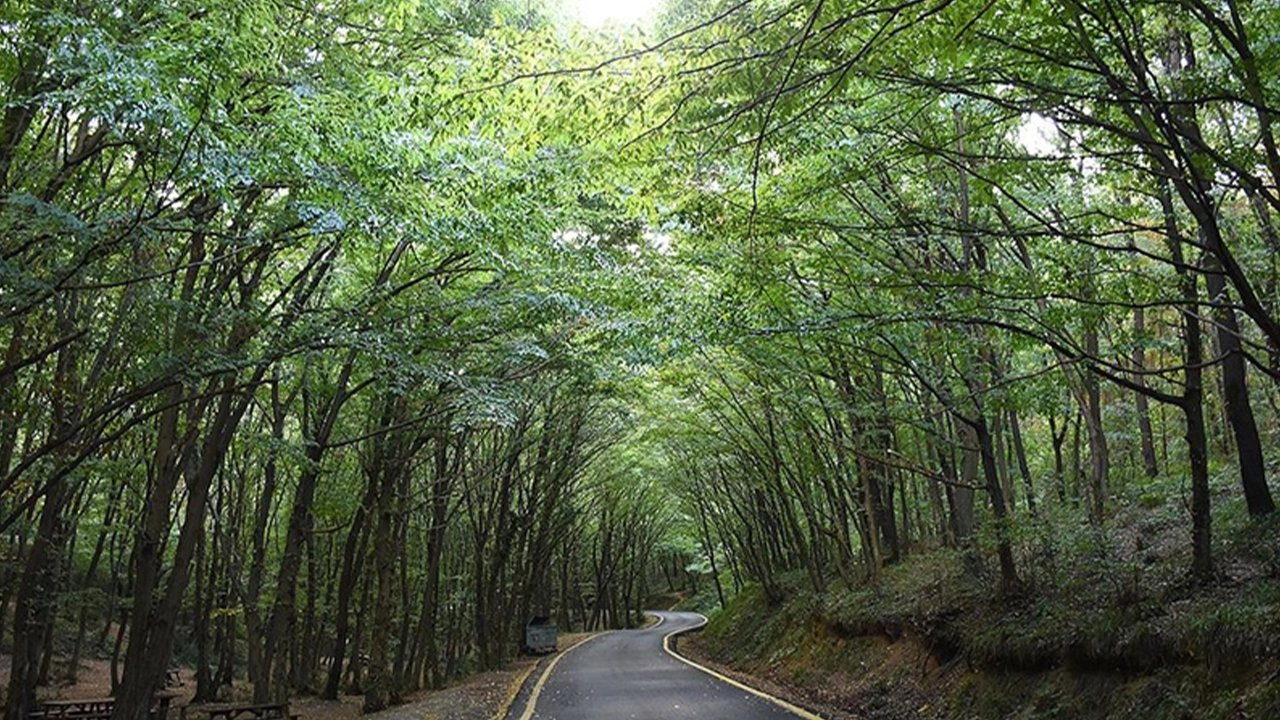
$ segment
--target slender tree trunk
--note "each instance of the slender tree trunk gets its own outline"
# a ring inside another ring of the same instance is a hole
[[[1151,420],[1148,396],[1139,390],[1135,395],[1135,403],[1139,426],[1142,457],[1145,471],[1148,477],[1156,477],[1159,473]],[[1133,310],[1133,322],[1135,339],[1132,360],[1134,366],[1138,373],[1135,377],[1135,382],[1145,388],[1145,377],[1142,373],[1145,369],[1146,363],[1144,343],[1146,330],[1145,310],[1139,306]]]
[[[337,700],[349,641],[351,605],[357,584],[358,569],[365,535],[368,508],[372,507],[376,487],[371,480],[366,485],[366,491],[361,503],[357,508],[345,541],[341,573],[339,579],[337,608],[335,612],[336,637],[326,681],[321,697],[328,700]]]
[[[1100,383],[1098,377],[1090,373],[1085,376],[1085,392],[1087,400],[1083,415],[1087,432],[1090,465],[1088,503],[1090,518],[1095,524],[1100,524],[1105,516],[1105,506],[1108,493],[1109,451],[1102,422],[1102,407]],[[1100,352],[1098,334],[1096,328],[1090,328],[1085,334],[1085,351],[1091,357],[1099,357]]]
[[[57,546],[63,504],[68,492],[64,481],[58,481],[47,491],[35,537],[30,548],[15,603],[13,634],[14,639],[5,717],[9,720],[25,720],[36,707],[36,690],[42,658],[46,625],[52,621],[52,598],[54,591],[56,557],[59,553]]]
[[[720,607],[724,609],[727,605],[720,579],[720,575],[715,553],[715,544],[710,532],[704,499],[699,496],[695,503],[698,509],[704,549],[707,554]]]
[[[1236,444],[1240,476],[1249,513],[1256,517],[1274,512],[1275,505],[1267,483],[1264,457],[1257,427],[1249,397],[1246,362],[1242,352],[1240,337],[1241,333],[1235,311],[1231,308],[1224,279],[1220,272],[1212,255],[1206,257],[1207,266],[1205,277],[1216,320],[1219,345],[1222,351],[1222,374],[1226,411]]]
[[[1190,507],[1192,523],[1192,576],[1203,583],[1213,576],[1210,496],[1207,434],[1203,411],[1203,345],[1200,318],[1196,311],[1200,304],[1196,275],[1185,268],[1184,239],[1179,230],[1167,180],[1158,188],[1168,244],[1173,261],[1178,268],[1180,293],[1183,301],[1182,316],[1182,330],[1184,345],[1184,385],[1180,403],[1186,421],[1186,436],[1192,493]]]
[[[368,713],[379,711],[388,706],[394,693],[391,670],[388,666],[395,556],[391,543],[396,475],[400,471],[389,458],[383,458],[380,470],[381,483],[376,505],[377,510],[372,540],[377,551],[373,555],[374,567],[373,621],[363,712]]]
[[[994,518],[996,523],[997,551],[1001,572],[1002,585],[1007,591],[1016,588],[1019,582],[1009,537],[1008,512],[999,478],[993,442],[985,417],[979,414],[974,427],[978,439],[982,466]]]
[[[1016,410],[1011,409],[1008,414],[1013,447],[1018,467],[1024,486],[1028,513],[1034,518],[1037,514],[1037,507],[1033,480],[1029,465],[1023,440],[1020,423]]]

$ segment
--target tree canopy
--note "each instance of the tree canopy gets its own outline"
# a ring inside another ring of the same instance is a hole
[[[649,27],[588,29],[540,2],[381,0],[85,3],[53,0],[0,7],[0,621],[0,643],[12,652],[5,716],[25,720],[42,687],[90,655],[110,658],[117,720],[142,720],[174,657],[196,667],[198,701],[247,681],[256,700],[359,690],[369,711],[512,657],[530,616],[552,616],[566,630],[629,626],[675,576],[725,595],[751,582],[777,600],[789,575],[814,587],[875,583],[883,567],[942,547],[996,595],[1018,595],[1056,582],[1043,560],[1078,533],[1119,563],[1114,534],[1144,511],[1176,524],[1184,541],[1172,555],[1192,587],[1222,580],[1220,527],[1265,527],[1262,560],[1276,566],[1273,490],[1280,372],[1280,156],[1274,124],[1280,111],[1280,12],[1274,3],[1066,0],[883,2],[741,0],[669,3]]]

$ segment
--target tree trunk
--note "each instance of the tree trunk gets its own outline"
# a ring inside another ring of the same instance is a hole
[[[1155,478],[1159,473],[1151,421],[1148,396],[1139,390],[1135,395],[1135,403],[1140,432],[1141,452],[1145,471],[1148,477]],[[1146,362],[1144,345],[1146,328],[1145,311],[1141,306],[1133,310],[1134,342],[1132,361],[1138,373],[1135,377],[1135,382],[1145,388],[1145,377],[1142,373],[1145,369]]]
[[[1020,475],[1023,482],[1028,514],[1035,518],[1037,514],[1037,507],[1034,486],[1023,440],[1020,423],[1016,410],[1010,409],[1008,416],[1013,448]]]
[[[1234,310],[1230,305],[1225,282],[1212,255],[1206,255],[1206,281],[1216,320],[1219,345],[1223,355],[1221,367],[1227,416],[1236,442],[1239,470],[1249,513],[1253,516],[1262,516],[1275,511],[1275,505],[1267,483],[1264,458],[1256,422],[1250,402],[1247,381],[1247,368],[1240,340],[1241,333]]]
[[[366,491],[361,503],[357,508],[345,541],[341,571],[339,581],[337,608],[335,612],[335,643],[325,685],[321,695],[322,699],[337,701],[349,637],[352,599],[355,593],[365,538],[366,521],[368,510],[372,505],[376,490],[371,479],[366,486]]]
[[[1009,537],[1008,512],[999,478],[993,442],[985,417],[980,414],[977,418],[974,428],[978,439],[982,465],[994,518],[996,524],[997,549],[1001,573],[1002,586],[1006,590],[1012,590],[1018,586],[1018,578]]]

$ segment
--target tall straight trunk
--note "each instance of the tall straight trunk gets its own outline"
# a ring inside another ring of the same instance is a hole
[[[217,556],[216,546],[210,552],[205,549],[209,541],[207,536],[202,536],[196,545],[195,570],[192,610],[190,622],[195,639],[197,654],[195,666],[196,682],[195,702],[212,700],[216,695],[210,663],[210,617],[212,613],[215,584],[212,580],[213,557]]]
[[[927,483],[927,490],[938,536],[945,547],[954,547],[956,543],[956,536],[954,524],[954,517],[944,500],[944,490],[949,495],[956,479],[954,463],[950,453],[944,453],[940,441],[929,439],[927,441],[934,459],[937,464],[943,481],[931,478]]]
[[[1179,286],[1182,302],[1182,330],[1184,345],[1184,385],[1179,404],[1185,416],[1185,431],[1191,480],[1192,560],[1191,575],[1201,582],[1211,579],[1213,572],[1211,526],[1211,509],[1208,462],[1208,443],[1203,408],[1203,343],[1198,309],[1200,305],[1196,274],[1187,269],[1183,249],[1185,241],[1178,227],[1168,182],[1160,183],[1158,196],[1161,203],[1167,243],[1179,277]]]
[[[449,421],[446,417],[435,435],[434,470],[431,484],[430,523],[426,533],[427,573],[421,599],[417,646],[421,655],[413,659],[414,673],[419,681],[433,688],[440,687],[443,681],[439,650],[438,633],[439,629],[442,562],[444,554],[450,497],[454,475],[459,471],[464,455],[461,442],[450,460],[450,439],[445,429]]]
[[[237,658],[236,650],[237,636],[236,613],[223,613],[218,629],[218,664],[214,674],[215,697],[218,689],[225,687],[230,689],[234,682],[235,669]],[[221,568],[223,581],[219,594],[219,603],[221,607],[232,607],[236,600],[232,587],[232,568],[237,566],[233,563],[230,553],[226,553]],[[237,526],[241,516],[237,510]]]
[[[9,378],[0,383],[0,474],[8,474],[17,445],[21,423],[16,407],[16,402],[20,385],[15,378]],[[26,321],[22,317],[12,322],[10,338],[2,362],[7,366],[16,366],[23,354],[26,335]],[[0,605],[0,612],[3,612],[4,605]]]
[[[1083,412],[1078,412],[1073,416],[1072,437],[1072,448],[1071,457],[1072,471],[1070,475],[1071,485],[1069,491],[1069,495],[1074,506],[1078,507],[1082,493],[1082,480],[1084,472],[1082,462],[1082,435],[1081,430],[1084,423]]]
[[[164,498],[157,503],[165,513],[148,511],[139,540],[140,549],[129,640],[124,671],[113,720],[146,720],[154,695],[160,688],[170,661],[178,616],[190,577],[195,545],[203,535],[210,482],[221,465],[235,428],[249,403],[233,396],[234,378],[228,377],[220,382],[218,406],[200,449],[197,467],[186,476],[187,502],[173,555],[173,560],[163,592],[159,593],[164,540],[169,524],[168,509],[174,497],[177,477],[173,477],[163,482]]]
[[[177,491],[178,469],[158,461],[162,478],[153,484],[155,491],[148,500],[148,511],[135,545],[136,571],[133,587],[133,606],[123,671],[114,716],[114,720],[143,720],[169,661],[175,629],[175,611],[189,576],[192,551],[204,514],[205,489],[196,482],[179,536],[185,546],[182,552],[176,555],[170,581],[160,601],[165,542],[169,532],[169,509]]]
[[[957,430],[962,454],[961,458],[959,483],[955,485],[952,494],[954,503],[953,514],[955,521],[957,540],[965,547],[971,546],[976,525],[975,510],[975,492],[974,488],[978,487],[978,476],[980,461],[979,439],[974,429],[966,423],[958,423]]]
[[[1193,552],[1192,575],[1201,580],[1209,580],[1213,572],[1207,438],[1203,409],[1203,383],[1201,365],[1203,361],[1202,341],[1198,315],[1189,310],[1184,313],[1185,362],[1183,408],[1186,418],[1186,435],[1191,473],[1191,485],[1192,489],[1191,508],[1193,532]],[[1187,273],[1183,281],[1184,295],[1189,301],[1196,295],[1194,275]],[[1194,308],[1195,304],[1189,304],[1187,308]]]
[[[298,482],[286,532],[285,546],[277,574],[277,589],[268,626],[264,654],[265,676],[270,679],[270,687],[260,689],[255,685],[255,702],[263,702],[272,696],[279,701],[287,700],[290,680],[289,660],[293,657],[297,635],[295,631],[297,583],[301,571],[303,550],[314,525],[312,509],[328,442],[336,425],[340,411],[350,397],[349,386],[359,352],[353,349],[347,353],[328,401],[318,409],[316,420],[304,430],[307,462]],[[395,266],[408,244],[402,240],[394,247],[374,284],[378,288],[385,287]],[[334,256],[330,254],[325,261],[326,271]]]
[[[1012,469],[1014,462],[1010,438],[1006,432],[1005,423],[1005,413],[993,412],[990,421],[990,429],[997,460],[996,467],[1002,490],[1008,510],[1011,515],[1016,514],[1016,491]]]
[[[557,610],[557,623],[559,627],[567,631],[572,630],[572,618],[571,614],[572,606],[570,602],[571,591],[569,581],[570,551],[563,548],[558,561],[559,588]]]
[[[911,504],[909,496],[909,483],[896,471],[894,475],[893,486],[897,491],[890,496],[896,494],[899,498],[900,518],[898,538],[900,545],[899,551],[903,553],[907,552],[911,545],[911,535],[910,512]]]
[[[367,679],[367,668],[368,660],[365,651],[366,629],[372,613],[370,603],[375,573],[356,572],[359,582],[359,597],[355,614],[356,621],[352,639],[350,655],[347,665],[347,678],[353,694],[361,695],[365,693],[364,685]],[[368,535],[372,536],[372,524]]]
[[[230,689],[235,680],[237,627],[235,613],[225,613],[219,629],[218,652],[219,656],[217,668],[214,675],[214,682],[216,690],[224,687]],[[230,592],[223,592],[223,601],[227,606],[233,601]]]
[[[103,521],[103,525],[97,537],[92,555],[83,577],[84,586],[89,586],[93,584],[105,550],[107,538],[115,532],[112,528],[119,509],[121,497],[125,487],[125,483],[120,483],[113,490],[109,498]],[[88,629],[88,616],[89,604],[82,601],[78,610],[77,630],[73,646],[67,680],[74,684],[77,680],[84,643]]]
[[[47,676],[51,634],[56,617],[54,599],[58,590],[60,569],[63,562],[67,530],[64,514],[74,495],[66,473],[59,471],[52,478],[45,493],[34,538],[29,549],[15,600],[12,661],[4,716],[9,720],[23,720],[35,709],[37,688],[43,674]],[[76,422],[79,412],[75,409],[77,350],[73,344],[57,352],[50,401],[52,418],[50,433],[55,437],[67,434]],[[67,335],[76,326],[77,297],[73,295],[69,299],[56,302],[57,327],[60,334]]]
[[[255,509],[252,530],[252,550],[248,579],[242,590],[242,601],[246,627],[246,657],[248,678],[255,688],[255,696],[259,702],[264,701],[270,685],[270,669],[267,656],[268,640],[266,624],[259,606],[267,563],[267,531],[271,520],[279,473],[277,453],[271,452],[263,466],[263,474]],[[269,384],[271,437],[278,447],[283,446],[285,426],[287,420],[286,403],[281,400],[279,370],[274,370]],[[250,485],[247,479],[242,479],[245,485]]]
[[[178,617],[189,581],[195,545],[203,536],[211,483],[220,469],[238,425],[253,401],[239,386],[256,387],[267,373],[270,364],[262,363],[245,376],[228,371],[203,383],[203,398],[196,398],[193,385],[175,384],[160,397],[170,405],[158,417],[153,467],[154,476],[137,536],[130,628],[124,673],[119,686],[113,720],[145,720],[170,661]],[[192,203],[201,229],[193,234],[180,297],[184,302],[170,339],[174,354],[180,357],[190,352],[191,336],[202,320],[195,316],[197,279],[205,269],[205,226],[218,207],[207,198],[199,198]],[[309,283],[300,283],[284,317],[275,321],[277,330],[287,329],[298,316],[324,271],[309,263],[297,279],[311,275]],[[185,475],[185,506],[168,573],[163,573],[172,510],[180,474]],[[265,254],[253,258],[258,270],[248,272],[251,280],[239,284],[240,310],[246,311],[264,276]],[[239,323],[230,328],[222,351],[234,354],[253,338],[259,328]],[[332,257],[335,246],[327,246],[313,254],[313,258]],[[185,427],[179,430],[180,411],[185,417]],[[211,406],[213,416],[205,418]]]
[[[427,585],[423,595],[422,627],[423,625],[425,675],[427,683],[433,688],[441,687],[444,681],[438,656],[438,636],[441,577],[448,504],[447,490],[442,491],[439,486],[445,483],[444,479],[438,479],[437,496],[433,498],[432,521],[428,542]]]
[[[883,537],[880,519],[881,515],[878,484],[873,475],[872,463],[864,457],[859,457],[858,463],[861,480],[862,508],[862,515],[864,519],[864,543],[868,556],[868,570],[871,577],[877,577],[884,562]]]
[[[326,447],[337,421],[338,413],[348,397],[347,388],[354,364],[354,354],[349,354],[340,373],[334,393],[323,408],[321,417],[308,433],[306,455],[307,462],[297,484],[286,533],[285,545],[277,572],[276,595],[267,629],[267,640],[263,655],[263,670],[270,683],[265,687],[254,685],[255,702],[284,701],[288,698],[291,675],[289,666],[295,650],[299,633],[295,631],[297,584],[302,568],[304,552],[311,537],[314,524],[312,510]]]
[[[1018,585],[1018,577],[1009,538],[1009,515],[998,473],[996,456],[992,437],[985,417],[979,413],[974,426],[978,441],[983,472],[996,527],[997,551],[1001,572],[1002,587],[1009,591]]]
[[[1186,343],[1183,406],[1187,424],[1187,443],[1191,467],[1193,552],[1192,575],[1199,580],[1208,581],[1213,575],[1211,524],[1211,504],[1208,467],[1208,454],[1203,405],[1203,355],[1199,296],[1196,274],[1186,269],[1183,246],[1192,246],[1180,232],[1172,202],[1172,190],[1176,190],[1197,222],[1199,246],[1205,250],[1210,274],[1235,262],[1219,234],[1216,201],[1213,197],[1212,178],[1203,177],[1200,160],[1204,160],[1196,104],[1183,102],[1176,105],[1171,111],[1183,135],[1183,149],[1190,157],[1191,183],[1185,178],[1162,179],[1159,190],[1167,236],[1172,256],[1179,273],[1184,306],[1183,315],[1184,339]],[[1187,95],[1183,84],[1188,71],[1194,72],[1196,63],[1191,36],[1181,28],[1182,18],[1170,15],[1166,24],[1163,62],[1172,95],[1179,99]],[[1260,327],[1273,338],[1277,338],[1276,328],[1255,315]],[[1238,276],[1232,280],[1238,291],[1251,291],[1249,285]],[[1237,379],[1243,385],[1243,375]]]
[[[58,550],[59,527],[62,523],[62,510],[68,493],[65,480],[60,480],[48,488],[33,542],[30,547],[15,602],[12,657],[5,715],[8,720],[25,720],[36,708],[36,690],[44,645],[45,626],[53,621],[52,597],[54,593],[56,557],[61,554]]]
[[[294,667],[292,683],[293,687],[300,690],[312,690],[311,684],[318,658],[318,640],[320,628],[317,619],[317,604],[321,594],[319,583],[319,562],[315,532],[308,534],[306,543],[307,559],[307,596],[304,604],[302,641],[298,646],[297,658]]]
[[[1148,395],[1140,391],[1135,391],[1135,406],[1137,414],[1140,434],[1141,452],[1145,471],[1148,477],[1156,477],[1159,473],[1151,421]],[[1133,322],[1135,341],[1132,357],[1132,362],[1138,373],[1135,377],[1135,382],[1145,388],[1145,377],[1142,373],[1145,369],[1146,363],[1144,343],[1146,328],[1145,311],[1141,306],[1133,310]]]
[[[417,677],[410,677],[407,669],[408,657],[413,648],[415,636],[413,632],[413,615],[410,597],[410,559],[408,553],[408,518],[402,503],[397,513],[393,535],[397,558],[396,587],[398,591],[398,615],[397,645],[392,666],[392,682],[396,694],[419,689]],[[408,478],[410,472],[403,473],[398,497],[404,498],[409,496]]]
[[[844,436],[843,426],[833,413],[824,404],[823,408],[833,441],[835,463],[834,474],[821,473],[819,477],[830,511],[834,528],[835,541],[837,545],[835,563],[841,578],[851,586],[854,581],[854,567],[855,560],[851,532],[851,509],[841,488],[849,486],[849,464],[845,444],[839,440]],[[706,511],[704,506],[700,511],[702,523],[706,525]],[[709,531],[703,531],[704,538],[710,539]],[[697,501],[704,502],[700,494]]]
[[[392,546],[392,526],[395,512],[394,489],[400,469],[389,459],[384,459],[380,471],[381,483],[375,506],[376,514],[372,539],[374,549],[374,589],[372,601],[373,624],[371,634],[366,691],[363,706],[363,713],[375,712],[388,707],[395,692],[389,660],[389,647],[392,621],[391,612],[396,554]]]
[[[1222,374],[1226,412],[1236,443],[1240,476],[1249,513],[1255,517],[1275,512],[1275,505],[1267,483],[1264,458],[1256,422],[1250,401],[1247,380],[1247,368],[1240,339],[1241,333],[1234,310],[1230,304],[1225,281],[1212,255],[1206,255],[1206,282],[1216,321],[1219,346],[1222,352]]]
[[[1055,426],[1056,413],[1050,412],[1048,420],[1050,429],[1054,461],[1054,486],[1060,503],[1065,503],[1067,497],[1065,477],[1065,465],[1063,448],[1070,425],[1069,419],[1064,417],[1061,432],[1059,432]]]
[[[320,473],[319,466],[323,453],[322,446],[314,442],[306,451],[307,463],[296,488],[278,573],[276,596],[267,630],[267,641],[263,655],[264,677],[269,678],[269,682],[255,684],[254,700],[257,704],[273,700],[280,702],[286,701],[289,693],[290,661],[296,638],[296,606],[297,580],[302,568],[305,546],[314,523],[311,510]]]
[[[702,497],[698,497],[696,504],[698,509],[700,526],[704,549],[708,557],[719,604],[722,609],[727,607],[726,601],[720,578],[715,552],[715,546],[707,519],[706,507]]]
[[[975,371],[964,378],[976,410],[974,418],[964,418],[953,401],[948,403],[954,415],[969,431],[973,449],[981,465],[996,525],[1002,584],[1005,589],[1011,589],[1019,583],[1008,537],[1008,510],[1004,497],[990,425],[981,403],[993,380],[998,380],[1001,373],[991,338],[980,328],[970,328],[970,335]],[[966,232],[962,237],[963,255],[961,269],[981,275],[988,271],[988,252],[980,237]],[[970,170],[965,159],[962,164],[958,177],[958,213],[963,227],[969,227],[971,206],[969,182]],[[961,157],[967,157],[965,143],[967,129],[960,106],[952,108],[956,129],[956,145]],[[967,468],[975,475],[976,468]]]
[[[1079,409],[1073,444],[1073,481],[1076,491],[1072,499],[1078,499],[1083,477],[1080,460],[1080,425],[1082,421],[1088,438],[1090,458],[1087,505],[1091,522],[1099,524],[1105,515],[1105,503],[1109,490],[1110,453],[1102,420],[1102,399],[1098,376],[1079,369],[1064,353],[1055,350],[1069,392]],[[1098,358],[1100,350],[1098,330],[1095,322],[1090,321],[1083,334],[1084,355],[1089,358]],[[1013,239],[1015,250],[1022,265],[1033,278],[1037,277],[1032,256],[1024,240],[1015,232]],[[1096,292],[1091,280],[1084,288],[1084,300],[1091,300]],[[1060,469],[1060,442],[1055,447],[1055,461]],[[1047,300],[1041,297],[1037,302],[1042,312],[1048,308]]]
[[[869,470],[871,501],[879,527],[883,561],[886,565],[897,563],[901,557],[900,535],[894,508],[894,490],[891,472],[887,465],[882,462],[872,462]],[[887,453],[887,448],[881,446],[880,451]]]
[[[1280,268],[1280,232],[1277,232],[1267,201],[1257,189],[1245,187],[1245,193],[1248,199],[1259,229],[1268,250],[1268,262],[1272,268]],[[1280,374],[1280,342],[1268,337],[1267,344],[1270,370]],[[1263,294],[1265,298],[1275,298],[1280,282],[1280,273],[1274,270],[1264,283]],[[1274,299],[1271,308],[1274,312]],[[0,463],[0,470],[5,466]]]
[[[165,542],[170,532],[170,518],[184,454],[191,450],[183,444],[184,433],[181,427],[184,404],[189,406],[186,414],[189,424],[198,422],[199,404],[182,402],[192,391],[191,385],[175,383],[159,397],[165,410],[158,415],[151,471],[153,475],[134,545],[132,595],[132,605],[128,623],[131,629],[125,654],[124,672],[119,684],[113,720],[143,720],[164,669],[155,665],[168,663],[171,618],[156,618],[158,627],[151,626],[156,613],[155,600],[159,594]],[[189,263],[184,274],[179,297],[182,309],[174,323],[170,343],[175,355],[183,354],[193,332],[195,300],[201,267],[205,260],[205,237],[202,231],[192,236],[188,252]],[[170,583],[180,582],[185,590],[185,568],[176,568]],[[203,515],[202,493],[198,491],[199,509]],[[159,661],[147,659],[163,653]],[[194,202],[193,207],[204,203]]]
[[[897,522],[894,514],[891,469],[885,462],[876,462],[873,469],[875,475],[872,487],[876,515],[888,553],[884,559],[887,564],[894,564],[902,557]],[[874,396],[878,407],[875,426],[872,433],[874,438],[873,450],[878,457],[888,459],[893,449],[892,421],[889,415],[888,400],[883,377],[883,369],[879,361],[873,361],[872,368]]]
[[[1105,506],[1108,493],[1109,451],[1102,422],[1102,406],[1100,382],[1096,375],[1088,374],[1084,378],[1086,403],[1083,414],[1089,446],[1089,460],[1090,464],[1088,494],[1087,499],[1090,519],[1096,524],[1101,523],[1105,516]],[[1099,339],[1097,329],[1092,326],[1085,334],[1085,349],[1090,357],[1100,357]]]
[[[1033,480],[1029,465],[1021,430],[1020,421],[1016,410],[1011,409],[1008,413],[1008,419],[1016,462],[1023,482],[1028,513],[1034,518],[1037,514],[1037,505]]]
[[[366,485],[366,492],[355,512],[344,545],[341,573],[339,577],[337,607],[335,613],[335,642],[324,688],[321,694],[322,699],[337,700],[349,641],[351,607],[356,588],[365,542],[367,517],[376,493],[376,485],[370,480]]]

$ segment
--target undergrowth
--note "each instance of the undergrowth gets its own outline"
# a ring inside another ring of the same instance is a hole
[[[990,570],[947,548],[914,553],[897,566],[885,568],[874,582],[846,583],[834,578],[823,592],[814,592],[803,575],[781,577],[787,600],[771,606],[760,587],[748,586],[723,611],[712,614],[703,647],[715,660],[792,685],[864,718],[1143,718],[1280,718],[1280,519],[1254,520],[1229,507],[1215,517],[1218,576],[1212,584],[1193,583],[1185,572],[1188,554],[1184,521],[1173,506],[1135,507],[1103,528],[1064,524],[1052,517],[1019,538],[1020,586],[1000,592]]]

